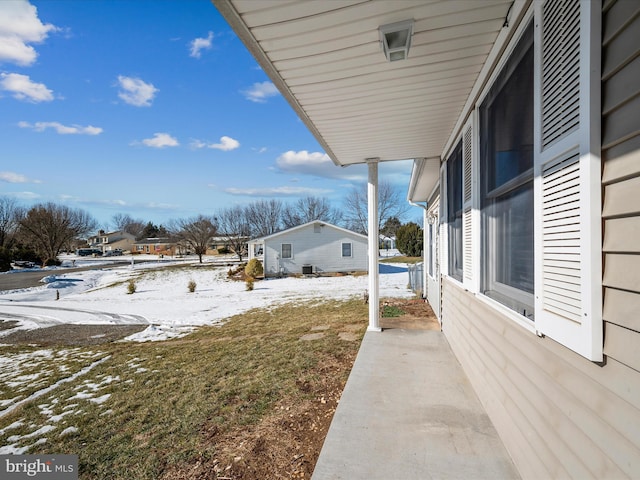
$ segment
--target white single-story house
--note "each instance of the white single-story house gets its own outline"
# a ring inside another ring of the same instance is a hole
[[[368,259],[367,247],[368,243],[368,237],[322,221],[313,221],[271,235],[255,239],[249,241],[249,259],[257,258],[262,261],[266,277],[293,274],[318,274],[334,272],[354,272],[367,271]]]
[[[408,200],[424,210],[426,296],[438,314],[443,331],[523,479],[578,478],[610,479],[639,478],[640,468],[640,146],[640,2],[636,0],[529,0],[371,1],[349,0],[296,2],[235,0],[212,0],[337,166],[367,163],[369,175],[369,242],[377,243],[378,162],[414,159]],[[369,331],[379,331],[377,255],[369,255]]]

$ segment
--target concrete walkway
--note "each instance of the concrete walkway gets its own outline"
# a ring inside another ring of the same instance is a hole
[[[442,333],[438,331],[392,329],[381,333],[371,332],[366,333],[330,428],[313,475],[313,480],[343,479],[347,480],[506,479],[516,479],[520,477],[486,413]]]

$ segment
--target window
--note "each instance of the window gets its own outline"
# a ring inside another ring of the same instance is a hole
[[[350,243],[342,243],[342,257],[351,257],[352,255],[352,244]]]
[[[448,252],[449,264],[449,275],[462,282],[463,270],[463,245],[462,218],[463,214],[462,163],[462,142],[459,142],[455,149],[447,161],[446,179],[447,195],[447,217],[448,239],[449,248]]]
[[[283,244],[285,243],[281,244],[281,258],[285,259],[286,258],[292,258],[292,244]]]
[[[534,203],[533,176],[534,110],[533,95],[534,81],[533,22],[531,22],[479,108],[480,128],[481,207],[482,215],[482,273],[481,288],[483,293],[532,320],[534,308]]]

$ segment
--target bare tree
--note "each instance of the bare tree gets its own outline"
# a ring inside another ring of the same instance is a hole
[[[357,232],[365,234],[368,232],[368,212],[367,185],[365,184],[359,187],[354,187],[347,195],[344,201],[344,220],[348,228]],[[410,211],[410,206],[406,200],[402,198],[398,191],[392,187],[390,183],[383,181],[378,185],[378,229],[381,230],[383,225],[392,217],[401,219]]]
[[[283,205],[280,200],[272,199],[270,200],[264,200],[254,201],[245,207],[246,218],[249,225],[251,236],[256,237],[261,237],[273,234],[281,230]]]
[[[2,196],[0,199],[0,247],[10,248],[14,241],[18,227],[20,218],[24,214],[24,210],[20,207],[15,199],[10,197]]]
[[[283,209],[282,216],[282,223],[284,228],[290,228],[310,222],[315,220],[319,220],[334,224],[339,223],[342,215],[340,211],[331,207],[330,203],[326,198],[310,196],[307,196],[296,201],[295,203],[286,205]]]
[[[170,230],[174,237],[188,246],[198,255],[200,264],[203,260],[203,256],[206,252],[211,241],[216,234],[218,229],[214,218],[200,215],[194,218],[177,220],[170,223]]]
[[[19,223],[19,235],[23,242],[34,249],[40,258],[43,266],[47,265],[50,261],[55,260],[64,247],[74,239],[88,233],[96,228],[97,222],[86,212],[80,209],[74,209],[52,203],[46,203],[37,205],[28,210]]]
[[[229,248],[237,257],[241,262],[246,251],[247,240],[249,239],[250,233],[249,225],[246,214],[246,208],[241,206],[233,206],[219,211],[215,218],[217,222],[219,231],[218,236],[222,237]]]
[[[397,217],[393,216],[388,218],[382,227],[380,233],[390,238],[395,237],[397,231],[402,225],[400,221]]]
[[[123,231],[132,235],[136,238],[140,238],[144,229],[146,225],[144,221],[139,219],[135,219],[129,215],[120,213],[112,216],[112,222],[114,225],[116,230]]]

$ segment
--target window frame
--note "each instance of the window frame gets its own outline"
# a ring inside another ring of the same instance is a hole
[[[494,214],[501,208],[498,203],[491,204],[492,200],[519,190],[524,186],[529,187],[532,198],[534,183],[533,152],[531,153],[530,166],[524,171],[490,190],[488,185],[490,160],[485,146],[488,127],[492,123],[488,118],[486,102],[498,99],[525,57],[533,50],[531,72],[532,103],[530,107],[533,115],[531,137],[535,143],[534,130],[535,118],[533,114],[535,102],[535,52],[534,15],[532,9],[523,19],[511,40],[505,53],[488,82],[475,107],[477,140],[478,144],[477,159],[478,168],[473,171],[479,178],[479,193],[476,206],[480,214],[479,235],[474,238],[480,243],[479,293],[504,307],[531,325],[534,323],[535,307],[535,263],[532,258],[531,282],[532,292],[527,291],[499,281],[497,272],[498,266],[496,252],[498,248],[498,220]],[[531,240],[532,248],[535,235],[535,224],[532,210],[531,221],[532,236]],[[525,40],[525,35],[530,35],[527,45],[518,52],[521,42]],[[520,55],[519,59],[514,59],[514,55]],[[491,166],[496,167],[495,162]]]
[[[292,243],[281,243],[280,254],[281,259],[292,259],[293,257],[293,247]],[[285,256],[284,248],[287,244],[289,248],[289,255]]]
[[[352,258],[353,256],[353,246],[352,242],[341,242],[341,257],[344,258]],[[346,244],[347,245],[349,246],[349,254],[345,255],[344,249]]]
[[[462,139],[458,140],[448,156],[445,164],[446,184],[446,213],[445,222],[447,234],[447,272],[449,276],[459,282],[463,282],[464,273],[463,220],[464,201],[463,196],[463,172]],[[451,200],[455,194],[460,205],[452,206]],[[451,210],[456,207],[460,207],[455,211]],[[455,174],[456,178],[452,178]]]

